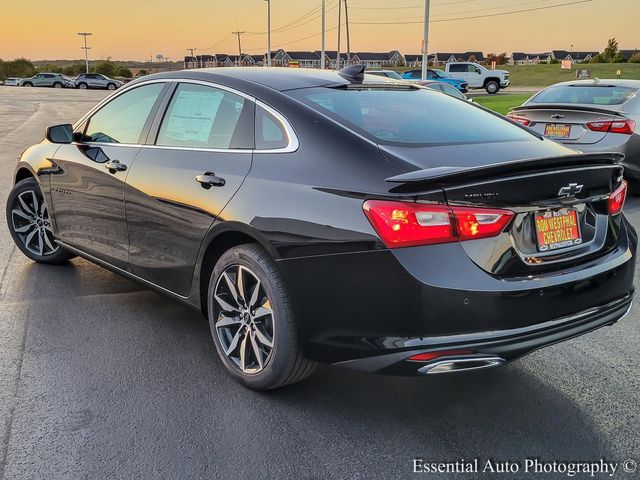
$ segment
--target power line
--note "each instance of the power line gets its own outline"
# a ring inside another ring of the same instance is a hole
[[[483,18],[501,16],[520,13],[543,10],[584,3],[592,2],[594,0],[579,0],[576,1],[542,7],[517,10],[513,11],[471,16],[446,19],[433,20],[429,23],[434,23],[456,21]],[[385,21],[378,22],[366,21],[352,21],[351,24],[372,25],[394,25],[417,24],[422,24],[424,21],[391,21],[393,22]]]
[[[233,34],[229,33],[223,39],[212,46],[205,48],[200,49],[203,50],[210,50],[215,48],[221,45],[227,41],[231,39],[232,35]]]
[[[318,10],[313,17],[304,19],[304,21],[297,21],[302,20],[302,16],[297,20],[279,28],[271,30],[272,34],[275,33],[282,33],[288,31],[294,30],[317,20],[322,16],[320,12],[322,7],[321,6],[314,9],[314,10]],[[336,0],[332,0],[327,4],[332,5],[326,9],[327,13],[335,9],[337,6]],[[266,31],[264,32],[247,32],[247,34],[254,35],[263,35],[267,33]]]
[[[369,7],[355,6],[351,6],[352,9],[363,10],[387,10],[410,9],[420,9],[424,8],[424,4],[419,5],[407,5],[403,6],[381,7]],[[432,6],[444,6],[475,2],[476,0],[461,0],[457,1],[445,3],[435,4]]]
[[[246,32],[244,31],[235,31],[230,33],[234,34],[232,35],[237,35],[238,45],[238,67],[240,64],[242,55],[241,42],[240,36]]]

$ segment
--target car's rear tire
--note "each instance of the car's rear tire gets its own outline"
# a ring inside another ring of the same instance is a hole
[[[53,85],[54,88],[61,88],[63,87],[62,83],[58,82],[55,82]]]
[[[24,82],[23,85],[25,87],[33,87],[33,84],[30,82]]]
[[[211,330],[218,354],[230,375],[239,382],[255,390],[270,390],[301,381],[309,376],[315,368],[315,363],[303,357],[298,332],[293,316],[286,288],[275,263],[264,249],[254,244],[245,244],[230,249],[218,260],[211,275],[208,290],[208,313]]]
[[[34,178],[27,178],[17,183],[10,192],[7,200],[6,213],[7,223],[12,237],[18,248],[29,258],[37,262],[51,264],[59,264],[64,263],[74,256],[57,244],[52,230],[47,206],[38,183]]]
[[[500,89],[500,85],[497,81],[493,80],[490,80],[486,82],[485,86],[485,90],[486,90],[488,94],[494,94],[498,93]]]
[[[88,88],[86,83],[79,83],[77,87],[79,89],[86,89]]]
[[[110,83],[107,85],[107,89],[112,91],[116,89],[116,85],[112,83]]]

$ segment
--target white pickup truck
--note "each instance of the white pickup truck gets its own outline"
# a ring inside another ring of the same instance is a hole
[[[468,88],[473,89],[477,89],[484,88],[490,94],[495,94],[502,88],[508,87],[510,83],[509,76],[509,72],[505,70],[490,70],[474,62],[451,62],[446,64],[445,71],[455,78],[459,78],[468,82]]]

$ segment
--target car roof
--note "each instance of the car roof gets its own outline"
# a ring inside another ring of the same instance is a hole
[[[547,88],[559,86],[623,86],[636,88],[640,88],[640,80],[622,79],[585,79],[583,80],[577,80],[562,82],[554,84]]]
[[[260,85],[279,91],[283,91],[331,85],[345,85],[352,83],[334,70],[327,70],[304,68],[268,67],[219,67],[166,72],[140,77],[142,81],[150,79],[171,79],[178,78],[195,79],[216,82],[233,79]],[[384,83],[398,83],[398,80],[375,76],[371,76],[371,83],[379,84]],[[364,83],[368,83],[365,75]]]

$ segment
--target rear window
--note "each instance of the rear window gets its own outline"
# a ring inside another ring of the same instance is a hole
[[[409,146],[425,146],[439,144],[466,143],[484,143],[535,139],[531,134],[519,127],[467,102],[426,89],[349,89],[313,88],[293,91],[290,94],[315,109],[330,116],[339,122],[381,144]]]
[[[635,94],[638,90],[637,88],[622,86],[618,86],[568,85],[547,88],[530,100],[529,103],[550,103],[573,104],[610,105],[619,105],[624,103]]]

